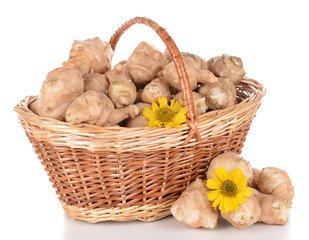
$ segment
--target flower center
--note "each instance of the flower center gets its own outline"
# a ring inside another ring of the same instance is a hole
[[[225,180],[227,181],[223,182],[220,189],[221,189],[221,193],[226,196],[234,196],[236,194],[237,190],[237,186],[234,182],[230,180]]]
[[[162,108],[158,111],[157,116],[158,120],[160,120],[162,122],[171,122],[175,114],[174,113],[170,108],[165,107],[163,108]]]

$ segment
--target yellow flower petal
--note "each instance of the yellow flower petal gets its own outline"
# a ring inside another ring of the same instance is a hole
[[[184,108],[179,101],[174,102],[174,100],[171,100],[170,108],[175,112],[177,113],[183,108],[186,110],[186,108]],[[184,115],[186,113],[185,111]]]
[[[156,102],[152,102],[152,109],[156,114],[160,109],[160,108],[157,104]]]
[[[222,182],[226,181],[227,180],[228,180],[229,175],[225,168],[221,167],[217,168],[215,170],[215,178],[216,178]]]
[[[223,195],[219,195],[219,197],[215,199],[212,205],[215,209],[217,209],[219,205],[219,209],[222,203],[223,197]]]
[[[211,190],[213,191],[208,191],[207,194],[207,196],[210,201],[214,201],[221,196],[224,196],[222,195],[220,190]]]
[[[207,188],[212,189],[220,189],[221,185],[221,182],[216,179],[208,179],[206,182],[206,184]]]
[[[166,97],[159,97],[158,100],[160,107],[161,108],[168,107],[168,105]]]
[[[229,176],[229,180],[230,180],[236,183],[241,176],[243,175],[243,171],[240,169],[235,169],[231,171]]]
[[[250,197],[252,193],[252,189],[248,188],[250,187],[244,187],[246,188],[242,188],[238,190],[238,194],[239,194],[245,197]]]

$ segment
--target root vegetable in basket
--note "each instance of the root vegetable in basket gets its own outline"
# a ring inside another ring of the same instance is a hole
[[[92,90],[104,93],[105,94],[107,94],[109,86],[109,84],[105,76],[105,75],[98,73],[88,73],[90,74],[86,74],[83,78],[84,78],[84,91]]]
[[[154,79],[158,72],[164,68],[167,63],[165,56],[157,49],[148,43],[146,42],[141,42],[135,49],[127,61],[128,72],[133,79],[136,84],[140,85],[144,85]]]
[[[138,107],[139,111],[139,115],[135,116],[137,117],[129,118],[126,122],[126,127],[146,127],[147,124],[149,120],[142,114],[142,110],[143,112],[144,108],[148,108],[151,109],[152,105],[148,103],[147,103],[140,102],[135,105]]]
[[[205,97],[204,97],[200,94],[192,91],[194,104],[195,114],[198,116],[206,112],[208,108],[205,101]],[[174,100],[176,101],[180,101],[180,102],[183,106],[182,92],[180,92],[174,96]]]
[[[96,37],[91,39],[87,39],[82,41],[75,40],[72,45],[68,61],[61,64],[65,67],[72,67],[80,70],[83,76],[90,72],[104,73],[111,68],[111,60],[113,55],[113,51],[109,43],[99,39],[100,38]]]
[[[137,93],[135,85],[131,79],[127,76],[121,75],[120,74],[115,76],[110,84],[108,92],[110,98],[114,104],[116,108],[122,108],[129,105],[134,103],[137,95]]]
[[[276,167],[267,167],[262,169],[259,180],[258,186],[260,191],[267,194],[270,194],[284,201],[289,204],[291,204],[294,196],[294,188],[292,184],[291,180],[286,171],[283,170]]]
[[[239,83],[243,78],[246,74],[244,70],[242,61],[239,57],[231,56],[227,54],[223,54],[222,56],[218,56],[213,58],[208,61],[208,66],[210,71],[214,73],[217,77],[226,78],[228,78],[235,84]]]
[[[235,104],[236,102],[236,89],[233,83],[230,79],[225,78],[219,78],[217,83],[206,84],[199,88],[199,93],[205,96],[207,106],[208,106],[210,110],[218,110],[226,108],[231,106]]]
[[[218,80],[210,71],[206,70],[199,70],[195,62],[192,58],[188,57],[183,57],[186,67],[190,83],[191,89],[194,90],[197,86],[197,82],[206,83],[210,83],[217,82]],[[181,86],[175,66],[174,62],[169,62],[166,66],[163,71],[163,73],[164,81],[170,86],[179,90],[181,90]]]
[[[287,223],[288,222],[288,218],[291,208],[291,206],[282,200],[274,196],[268,194],[264,194],[260,192],[255,189],[251,189],[253,194],[258,200],[262,211],[258,221],[261,222],[268,224],[276,224],[283,225]]]
[[[122,109],[115,109],[114,105],[110,99],[104,94],[96,91],[89,90],[77,98],[71,103],[66,112],[66,121],[72,124],[87,123],[103,126],[110,126],[115,125],[127,118],[131,116],[132,117],[138,115],[139,109],[135,105],[131,105],[126,107]]]
[[[153,80],[145,86],[141,93],[141,100],[146,103],[157,102],[158,98],[164,96],[166,97],[168,101],[169,101],[171,97],[171,93],[170,92],[169,87],[162,79],[158,78],[157,78]]]
[[[196,228],[200,227],[207,228],[215,228],[217,225],[217,220],[219,215],[219,211],[214,209],[211,204],[207,197],[207,190],[206,185],[204,181],[200,179],[196,179],[193,183],[190,184],[187,188],[181,195],[179,199],[174,202],[171,208],[171,212],[178,221],[183,223],[191,227]]]
[[[212,174],[210,173],[214,173],[216,168],[222,167],[226,169],[229,174],[232,170],[236,169],[240,169],[243,171],[243,175],[249,178],[248,181],[248,185],[250,186],[252,179],[253,174],[251,166],[249,162],[244,159],[239,155],[237,153],[231,152],[226,152],[219,155],[212,160],[207,171],[207,179],[213,178]]]
[[[41,116],[48,117],[60,120],[64,120],[66,110],[71,103],[79,96],[84,92],[84,81],[81,74],[77,69],[66,67],[61,67],[53,70],[48,73],[44,82],[41,89],[40,94],[36,102],[32,106],[37,114]]]
[[[221,213],[221,216],[232,224],[234,227],[239,228],[245,228],[250,226],[258,221],[260,217],[262,211],[258,201],[256,197],[252,194],[247,200],[244,204],[243,202],[239,207],[239,209],[232,212],[225,213]]]
[[[127,67],[126,61],[122,61],[115,65],[113,69],[106,72],[105,75],[107,79],[110,83],[119,75],[129,76],[129,75]]]

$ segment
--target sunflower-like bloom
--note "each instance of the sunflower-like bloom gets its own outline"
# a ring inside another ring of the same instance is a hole
[[[165,128],[175,127],[181,127],[181,124],[187,122],[186,114],[187,112],[186,108],[182,106],[182,105],[179,101],[171,100],[169,105],[167,101],[166,97],[160,97],[158,98],[159,106],[156,102],[152,102],[152,109],[146,108],[143,110],[143,114],[149,121],[147,124],[148,127],[161,127],[163,124]]]
[[[243,203],[247,201],[244,197],[250,197],[252,191],[247,185],[248,178],[243,175],[243,171],[240,169],[235,169],[229,174],[225,168],[221,167],[215,169],[215,175],[211,174],[215,179],[207,179],[206,185],[209,190],[207,194],[208,199],[213,202],[212,206],[216,209],[218,208],[222,213],[226,213],[238,210],[238,206]]]

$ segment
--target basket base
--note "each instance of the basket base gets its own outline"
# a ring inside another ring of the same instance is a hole
[[[169,201],[165,201],[160,204],[149,204],[141,206],[133,206],[126,208],[112,207],[114,208],[95,208],[97,209],[80,208],[77,206],[72,205],[68,205],[64,202],[60,201],[63,209],[66,214],[72,218],[88,222],[89,223],[94,223],[106,221],[130,221],[137,220],[147,222],[158,220],[168,216],[171,214],[170,210],[171,206],[175,200],[171,200]]]

